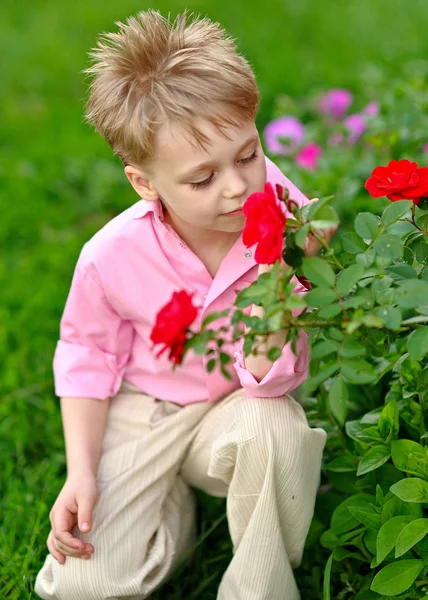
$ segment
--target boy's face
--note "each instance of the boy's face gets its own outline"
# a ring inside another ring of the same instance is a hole
[[[137,175],[138,171],[129,165],[124,169],[131,183],[142,198],[149,200],[161,199],[166,215],[166,219],[178,232],[184,235],[213,232],[234,233],[242,231],[246,220],[241,212],[232,216],[225,214],[241,209],[247,197],[254,192],[263,190],[266,179],[266,171],[265,160],[255,123],[251,121],[237,128],[227,128],[226,133],[230,139],[223,137],[210,122],[204,120],[197,124],[210,141],[205,150],[189,143],[184,131],[173,123],[163,127],[157,132],[156,145],[156,158],[151,165],[153,176],[148,180]]]

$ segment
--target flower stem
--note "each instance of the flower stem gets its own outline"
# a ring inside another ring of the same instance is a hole
[[[320,237],[314,232],[312,232],[312,234],[319,243],[329,252],[330,251],[330,247],[326,242],[324,237]],[[342,270],[344,270],[344,266],[338,261],[334,254],[330,257],[332,258],[332,262]]]

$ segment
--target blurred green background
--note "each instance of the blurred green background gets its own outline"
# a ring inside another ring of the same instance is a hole
[[[357,93],[362,67],[372,63],[389,77],[406,76],[406,63],[412,59],[422,60],[428,56],[428,15],[426,0],[378,0],[371,2],[360,0],[249,0],[192,2],[163,1],[147,4],[130,0],[92,0],[61,3],[56,0],[34,0],[30,3],[7,0],[0,5],[0,256],[0,598],[22,599],[35,597],[31,590],[45,554],[45,542],[49,529],[48,514],[65,477],[64,452],[58,400],[54,397],[51,365],[60,319],[77,256],[84,242],[108,220],[138,199],[107,144],[83,123],[83,107],[87,91],[82,69],[88,66],[87,55],[99,32],[115,30],[115,23],[143,9],[154,8],[173,17],[185,7],[220,22],[238,40],[239,48],[254,67],[263,97],[258,122],[261,130],[269,120],[277,94],[298,96],[335,86],[346,87]],[[215,598],[215,590],[224,564],[216,562],[216,556],[228,563],[227,529],[224,523],[198,555],[197,569],[170,586],[167,598],[194,597]],[[218,507],[213,500],[202,517],[203,530],[218,516]]]

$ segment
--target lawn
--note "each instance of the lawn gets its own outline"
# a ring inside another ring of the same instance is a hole
[[[138,199],[106,143],[83,123],[82,112],[87,89],[81,72],[87,65],[87,54],[99,32],[114,29],[114,23],[149,6],[132,0],[60,3],[52,0],[35,0],[24,4],[6,0],[0,8],[0,48],[1,52],[0,125],[0,360],[0,546],[0,599],[25,600],[36,597],[33,591],[34,580],[46,553],[45,541],[50,528],[48,514],[65,478],[64,448],[58,400],[53,392],[52,359],[57,338],[59,321],[80,248],[102,225]],[[358,93],[359,71],[367,63],[391,76],[406,76],[405,65],[428,55],[428,13],[425,0],[364,2],[360,0],[273,0],[227,3],[221,0],[185,3],[158,1],[150,5],[173,15],[187,7],[221,22],[239,42],[239,46],[256,70],[262,97],[258,123],[261,129],[268,122],[277,94],[303,96],[310,91],[341,85]],[[200,543],[192,558],[193,565],[180,570],[155,598],[198,598],[215,599],[218,582],[230,558],[230,545],[224,513],[224,502],[200,495]]]

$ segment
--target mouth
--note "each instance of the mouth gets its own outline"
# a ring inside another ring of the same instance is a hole
[[[225,213],[221,216],[235,216],[242,215],[243,213],[242,208],[236,210],[228,213]]]

